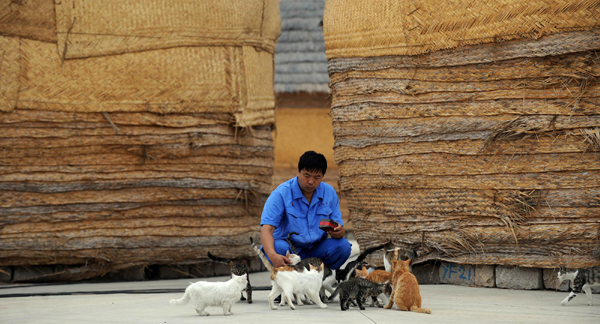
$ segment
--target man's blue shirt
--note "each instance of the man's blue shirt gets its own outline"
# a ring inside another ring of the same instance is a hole
[[[275,240],[285,240],[290,232],[296,232],[300,235],[292,235],[291,240],[293,244],[301,249],[307,248],[311,249],[313,245],[327,238],[327,233],[319,228],[320,219],[325,218],[332,219],[342,225],[343,223],[339,206],[339,200],[334,188],[322,181],[313,194],[310,205],[304,196],[299,186],[297,176],[279,185],[271,194],[265,203],[261,219],[261,225],[271,225],[276,227],[273,236]]]

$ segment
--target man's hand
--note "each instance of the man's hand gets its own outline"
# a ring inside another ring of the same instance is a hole
[[[277,254],[274,247],[274,243],[273,234],[276,228],[270,225],[262,225],[261,232],[261,240],[265,253],[268,257],[272,264],[275,268],[283,266],[292,263],[290,259],[285,256]]]
[[[331,237],[336,239],[344,237],[345,233],[345,230],[343,226],[339,225],[338,226],[331,230],[327,231],[327,232]]]
[[[276,268],[287,265],[292,263],[290,259],[285,256],[274,253],[273,255],[268,255],[269,258],[274,268]]]

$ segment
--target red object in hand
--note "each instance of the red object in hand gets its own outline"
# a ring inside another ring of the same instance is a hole
[[[332,230],[338,226],[339,226],[339,224],[331,219],[321,219],[320,221],[319,228],[325,231],[329,231]]]

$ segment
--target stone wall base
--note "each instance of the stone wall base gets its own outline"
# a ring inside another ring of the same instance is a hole
[[[433,261],[412,266],[412,272],[420,284],[452,284],[465,286],[516,289],[540,289],[564,291],[569,291],[569,282],[564,282],[557,288],[557,269],[548,269],[502,266],[457,264],[453,263]],[[91,279],[88,281],[135,281],[165,279],[200,278],[218,276],[225,276],[230,274],[230,266],[212,261],[197,264],[183,265],[155,265],[146,267],[141,266],[107,274],[101,277]],[[26,282],[34,279],[38,276],[62,271],[63,266],[34,266],[30,267],[0,267],[0,283]],[[251,272],[267,271],[260,259],[246,260]],[[596,294],[600,293],[600,287],[596,286],[591,289]]]
[[[0,282],[9,282],[12,280],[13,272],[13,268],[11,267],[0,267]]]
[[[530,290],[537,290],[544,289],[549,290],[568,291],[570,282],[566,281],[561,284],[557,287],[558,283],[557,276],[558,269],[549,269],[503,266],[458,264],[445,262],[429,262],[429,263],[414,265],[411,270],[420,284],[451,284],[476,287],[492,287],[509,289]],[[591,288],[594,293],[600,293],[600,287],[596,286]]]
[[[84,281],[135,281],[165,279],[200,278],[231,275],[231,267],[225,264],[209,261],[203,263],[184,265],[162,265],[140,266],[118,271],[108,273],[102,276],[89,279]],[[65,266],[60,265],[36,266],[26,267],[22,266],[6,267],[0,267],[0,283],[22,283],[40,281],[35,279],[42,276],[64,271]],[[249,264],[250,272],[267,271],[260,259],[250,260],[244,261]]]

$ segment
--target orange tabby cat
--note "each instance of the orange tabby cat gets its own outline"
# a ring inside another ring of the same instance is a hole
[[[383,301],[387,305],[387,299],[390,295],[392,290],[391,285],[392,274],[390,272],[382,270],[375,270],[370,273],[369,274],[367,269],[364,265],[362,269],[356,269],[356,277],[360,278],[364,278],[372,282],[380,284],[385,284],[385,293],[379,296]],[[373,296],[372,299],[372,305],[379,307],[384,307],[378,301],[377,297]]]
[[[399,310],[431,314],[431,310],[427,309],[421,308],[421,297],[417,280],[413,274],[409,270],[410,259],[405,261],[393,260],[392,263],[392,280],[393,288],[389,303],[384,307],[389,310],[395,302]]]
[[[366,267],[361,268],[363,269],[356,269],[356,277],[363,278],[364,278],[373,282],[378,283],[387,283],[391,280],[392,276],[391,272],[386,271],[382,270],[375,270],[370,273],[368,273],[368,271]]]

